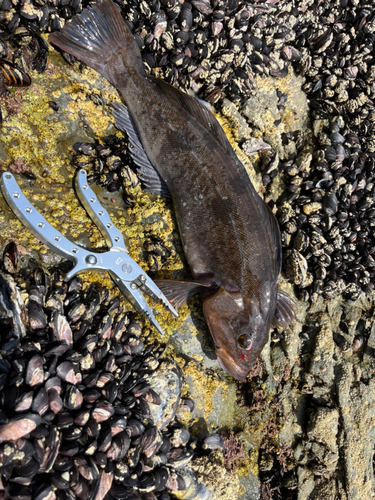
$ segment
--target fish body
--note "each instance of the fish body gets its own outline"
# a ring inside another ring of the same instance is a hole
[[[109,0],[102,0],[90,8],[86,9],[60,32],[50,35],[51,42],[79,59],[103,75],[119,90],[127,106],[127,112],[119,106],[114,113],[117,123],[129,132],[136,134],[152,166],[144,178],[149,180],[150,186],[158,182],[153,176],[159,177],[166,186],[172,199],[183,247],[193,278],[193,282],[164,282],[164,292],[179,299],[200,291],[203,299],[203,312],[214,341],[219,364],[236,379],[244,379],[268,339],[269,329],[275,314],[283,327],[294,317],[293,300],[278,291],[278,284],[281,268],[281,244],[279,227],[270,209],[257,194],[242,164],[236,156],[217,120],[203,104],[162,81],[146,75],[138,47],[115,5]],[[138,163],[145,169],[146,158],[139,152]],[[162,192],[159,186],[153,192]],[[125,116],[128,111],[131,118]]]

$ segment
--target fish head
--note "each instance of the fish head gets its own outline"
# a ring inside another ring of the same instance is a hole
[[[270,313],[272,306],[264,308],[263,312],[259,309],[257,297],[246,298],[240,290],[230,286],[221,286],[217,293],[203,299],[203,312],[215,344],[217,360],[222,369],[238,380],[242,380],[246,377],[267,341],[271,322]]]

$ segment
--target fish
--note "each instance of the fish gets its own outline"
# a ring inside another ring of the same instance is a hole
[[[213,339],[218,363],[222,369],[238,380],[245,379],[268,340],[271,323],[286,328],[296,317],[296,306],[293,300],[278,287],[282,262],[280,229],[272,212],[256,192],[244,167],[236,155],[225,134],[212,112],[202,102],[161,80],[146,74],[139,49],[117,6],[110,0],[100,0],[76,16],[60,31],[50,35],[50,42],[98,72],[117,88],[126,104],[114,104],[113,112],[117,128],[127,133],[132,146],[131,152],[146,191],[171,198],[184,251],[193,279],[188,281],[168,280],[156,280],[158,285],[175,306],[179,307],[194,294],[201,293],[204,317]]]

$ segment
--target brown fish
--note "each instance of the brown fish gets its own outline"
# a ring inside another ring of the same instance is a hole
[[[132,154],[148,191],[171,196],[184,249],[194,280],[190,282],[158,281],[164,292],[178,306],[195,293],[201,292],[205,317],[214,341],[219,365],[237,379],[244,379],[268,339],[270,326],[273,319],[285,328],[295,317],[295,304],[287,295],[277,290],[281,267],[281,244],[279,227],[270,209],[257,194],[243,166],[236,156],[217,120],[204,104],[160,80],[146,75],[139,50],[116,5],[109,0],[102,0],[77,15],[61,32],[50,35],[51,42],[97,71],[119,90],[127,106],[115,105],[114,115],[117,127],[127,132],[133,145]]]

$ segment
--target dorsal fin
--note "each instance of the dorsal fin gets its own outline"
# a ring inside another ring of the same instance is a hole
[[[154,77],[150,76],[148,77],[152,80],[162,89],[167,93],[172,94],[181,105],[217,140],[227,153],[238,159],[226,136],[224,131],[211,111],[198,99],[183,92],[164,81]]]
[[[112,111],[115,119],[116,127],[127,134],[132,147],[129,151],[132,158],[137,167],[137,171],[141,180],[145,186],[144,191],[149,193],[156,194],[167,197],[171,197],[167,186],[147,157],[142,145],[136,128],[126,106],[120,103],[114,102]]]

